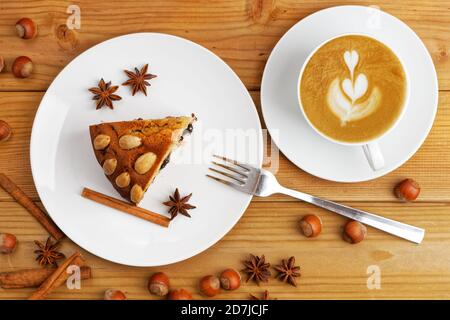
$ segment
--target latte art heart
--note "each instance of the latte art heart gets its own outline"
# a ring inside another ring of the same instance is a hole
[[[349,97],[352,102],[353,103],[365,94],[368,88],[368,82],[367,78],[365,74],[359,74],[356,80],[357,81],[352,82],[349,78],[343,80],[342,84],[342,88],[345,94]]]
[[[375,86],[372,90],[370,96],[365,98],[364,101],[357,101],[366,94],[369,86],[369,82],[367,77],[363,72],[356,75],[355,70],[359,61],[359,55],[357,51],[353,50],[347,51],[343,54],[344,61],[348,71],[349,78],[345,78],[339,86],[339,79],[337,78],[333,80],[329,88],[327,97],[328,105],[331,110],[341,121],[341,125],[344,126],[350,121],[358,120],[371,114],[376,108],[380,99],[379,91]]]
[[[359,59],[359,57],[358,53],[354,50],[350,51],[346,51],[344,54],[344,60],[350,72],[352,78],[353,77],[354,71],[355,68],[358,63]]]
[[[328,93],[328,105],[331,110],[341,121],[341,126],[345,126],[348,122],[357,120],[368,116],[375,111],[381,99],[381,94],[379,90],[375,87],[369,97],[358,103],[354,103],[350,100],[343,94],[339,85],[339,80],[335,79],[330,86]]]

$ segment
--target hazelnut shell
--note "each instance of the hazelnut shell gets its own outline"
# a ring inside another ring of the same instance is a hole
[[[164,296],[168,294],[169,290],[170,284],[168,276],[164,273],[163,272],[160,272],[153,274],[150,278],[148,282],[148,289],[150,293],[159,296]]]
[[[396,195],[400,200],[405,201],[412,201],[416,200],[420,193],[421,189],[419,185],[415,180],[411,179],[406,179],[397,184],[397,185],[394,190]]]
[[[23,56],[18,56],[14,61],[12,67],[12,72],[15,77],[20,78],[26,78],[30,76],[33,70],[33,65],[32,61],[29,57]]]
[[[126,296],[122,291],[113,289],[107,289],[104,294],[104,300],[126,300]]]
[[[352,220],[348,222],[347,223],[344,228],[343,239],[348,242],[352,244],[355,244],[360,242],[365,239],[367,233],[367,229],[366,226],[357,221]]]
[[[239,288],[241,284],[241,276],[239,272],[234,269],[230,268],[228,268],[221,273],[219,278],[222,288],[226,290],[235,290]]]
[[[202,294],[208,297],[212,297],[216,295],[220,292],[220,279],[215,276],[209,275],[202,278],[199,283],[199,288]]]
[[[14,234],[6,233],[0,233],[0,252],[4,254],[8,254],[12,253],[15,249],[17,245],[17,239]]]
[[[303,234],[307,237],[314,237],[318,236],[321,232],[322,226],[322,222],[320,218],[316,215],[305,215],[300,222],[300,227]]]
[[[0,58],[0,71],[1,73],[5,65],[4,60],[4,59],[1,55]]]
[[[25,39],[32,39],[36,37],[37,33],[37,26],[35,22],[32,19],[28,18],[23,18],[16,22],[16,29],[19,37]]]
[[[168,300],[192,300],[192,294],[188,291],[184,289],[177,289],[179,290],[174,290],[169,292],[168,296]]]

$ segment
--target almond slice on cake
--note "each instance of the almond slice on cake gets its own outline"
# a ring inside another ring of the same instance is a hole
[[[119,122],[103,123],[90,126],[90,133],[92,144],[97,160],[102,167],[106,176],[121,196],[135,204],[139,203],[158,172],[168,163],[171,152],[177,147],[186,133],[192,132],[194,122],[197,118],[193,115],[180,117],[168,117],[163,119],[123,121]]]

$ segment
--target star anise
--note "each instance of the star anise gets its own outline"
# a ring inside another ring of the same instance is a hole
[[[266,289],[262,296],[263,297],[259,298],[252,294],[250,294],[250,300],[273,300],[269,297],[269,293]]]
[[[38,254],[36,261],[38,261],[41,266],[51,265],[53,266],[57,266],[57,260],[65,258],[64,254],[57,251],[60,244],[57,240],[54,244],[49,236],[45,244],[39,241],[34,241],[39,248],[39,250],[35,250],[34,253]]]
[[[188,212],[187,210],[193,209],[197,208],[196,207],[188,203],[187,203],[191,197],[192,193],[182,198],[181,199],[180,194],[178,188],[176,188],[174,195],[169,197],[170,200],[163,203],[164,205],[169,206],[170,206],[169,212],[171,215],[171,220],[172,220],[180,213],[185,216],[190,217],[191,217]]]
[[[102,78],[99,82],[97,87],[90,88],[89,91],[94,94],[93,100],[97,100],[96,105],[96,109],[99,109],[105,105],[112,109],[113,109],[113,102],[111,101],[115,101],[122,100],[120,96],[113,93],[117,91],[118,86],[111,86],[111,81],[107,83]]]
[[[282,281],[287,282],[293,286],[297,286],[296,279],[294,278],[299,277],[300,277],[300,268],[299,266],[295,266],[295,257],[293,256],[287,260],[283,259],[281,265],[278,265],[274,267],[278,272],[277,278],[281,279]]]
[[[125,86],[130,85],[132,86],[132,95],[134,96],[137,92],[142,91],[147,97],[147,91],[146,86],[150,86],[150,84],[147,80],[153,79],[154,78],[158,76],[148,73],[147,72],[148,68],[148,64],[147,64],[139,70],[136,68],[134,68],[135,72],[130,71],[128,70],[124,70],[124,71],[130,79],[125,82],[121,84]]]
[[[252,280],[256,281],[258,286],[261,282],[268,282],[269,278],[271,275],[270,269],[269,271],[270,264],[265,262],[265,255],[260,256],[262,257],[251,255],[249,260],[243,261],[246,268],[241,270],[249,275],[248,276],[246,282]]]

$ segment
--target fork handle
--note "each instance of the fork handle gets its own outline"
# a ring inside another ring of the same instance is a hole
[[[425,234],[425,230],[420,228],[382,217],[368,212],[353,208],[327,200],[316,197],[308,194],[282,187],[279,192],[328,210],[370,226],[407,240],[417,243],[421,243]]]

